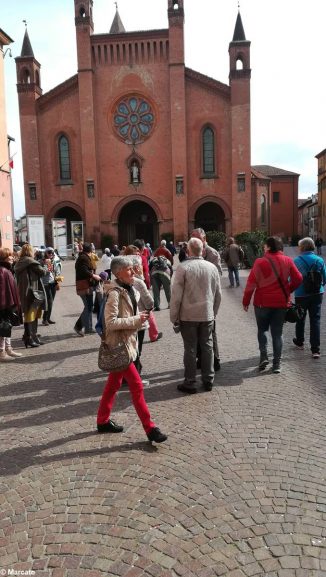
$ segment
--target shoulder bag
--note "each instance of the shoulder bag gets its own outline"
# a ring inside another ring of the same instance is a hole
[[[34,289],[33,290],[30,276],[30,272],[28,271],[28,275],[29,285],[27,289],[27,299],[29,303],[29,308],[43,308],[45,304],[45,295],[43,290],[38,289]]]
[[[132,362],[132,358],[127,344],[123,341],[114,346],[107,345],[104,339],[106,331],[105,330],[105,316],[103,310],[102,319],[102,337],[101,344],[99,349],[98,358],[98,365],[101,370],[107,372],[120,372],[126,370],[131,363]],[[121,298],[119,292],[119,299]]]
[[[301,306],[291,302],[290,306],[288,306],[286,311],[285,322],[295,323],[298,321],[302,320],[304,315],[304,311]],[[271,259],[265,256],[265,257],[270,263],[274,273],[278,281],[286,300],[286,304],[288,301],[288,296],[278,273],[274,264]]]

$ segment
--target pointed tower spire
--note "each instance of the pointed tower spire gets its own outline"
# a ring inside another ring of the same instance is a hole
[[[246,41],[246,39],[242,21],[240,11],[238,13],[233,37],[232,42],[239,42]]]
[[[34,57],[34,55],[33,51],[29,37],[27,30],[27,25],[26,21],[22,21],[25,23],[25,33],[23,41],[21,53],[20,57]]]
[[[125,29],[120,17],[118,10],[118,4],[119,3],[115,2],[116,7],[116,11],[109,33],[112,34],[117,34],[125,32]]]

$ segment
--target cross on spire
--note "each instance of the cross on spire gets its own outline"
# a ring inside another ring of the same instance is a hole
[[[23,20],[21,21],[25,24],[25,28],[27,28],[27,20],[23,19],[25,20]]]

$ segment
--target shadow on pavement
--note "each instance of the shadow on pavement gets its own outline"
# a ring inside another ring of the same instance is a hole
[[[52,450],[63,445],[96,436],[100,440],[105,435],[99,435],[95,429],[94,431],[81,433],[68,437],[57,439],[43,445],[31,446],[23,446],[8,450],[2,453],[2,464],[0,470],[1,476],[15,475],[27,468],[65,460],[87,457],[106,455],[117,452],[119,453],[133,451],[145,451],[151,453],[158,451],[157,447],[152,445],[146,440],[142,441],[130,442],[113,446],[97,446],[93,448],[82,450],[75,450],[67,452],[60,452],[56,454],[46,455],[40,454],[44,451]],[[109,440],[117,439],[117,435],[108,435],[107,436]]]

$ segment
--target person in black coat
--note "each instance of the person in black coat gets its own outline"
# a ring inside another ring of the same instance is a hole
[[[80,336],[84,336],[84,334],[91,334],[97,332],[92,327],[93,297],[93,285],[95,281],[100,281],[101,279],[94,271],[92,267],[92,262],[90,257],[92,250],[91,244],[85,242],[83,245],[83,249],[75,263],[76,283],[76,291],[82,300],[83,302],[84,308],[81,314],[77,320],[74,327],[75,332]]]

